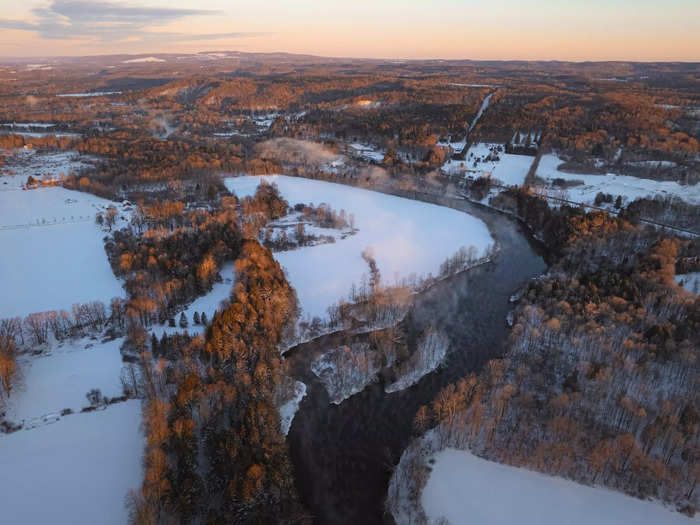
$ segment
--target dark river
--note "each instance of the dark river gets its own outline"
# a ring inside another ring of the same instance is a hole
[[[528,280],[543,273],[546,267],[537,247],[529,240],[518,223],[495,212],[469,206],[465,201],[463,208],[485,221],[501,249],[494,261],[443,281],[419,296],[407,320],[409,331],[420,331],[427,322],[432,322],[451,338],[451,347],[443,367],[425,377],[411,388],[387,395],[380,380],[338,405],[330,404],[324,387],[308,370],[308,365],[295,367],[296,376],[307,383],[307,392],[293,421],[288,437],[299,496],[318,524],[372,524],[391,523],[392,519],[385,515],[383,507],[392,470],[412,437],[412,421],[419,407],[432,401],[441,388],[460,379],[472,371],[478,371],[488,360],[501,356],[508,333],[505,318],[511,308],[509,297]],[[333,341],[329,337],[328,350]]]

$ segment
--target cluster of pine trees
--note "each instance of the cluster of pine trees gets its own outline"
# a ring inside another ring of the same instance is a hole
[[[269,252],[255,241],[245,241],[236,264],[236,281],[228,308],[215,315],[203,339],[199,336],[180,346],[178,358],[154,365],[146,344],[142,344],[141,388],[146,392],[144,423],[147,438],[145,479],[142,488],[132,499],[133,523],[196,522],[219,523],[271,523],[301,515],[295,492],[291,467],[275,401],[283,376],[278,347],[285,329],[296,317],[296,295],[285,279],[282,269]]]

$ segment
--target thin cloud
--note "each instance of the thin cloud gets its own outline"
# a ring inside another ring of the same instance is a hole
[[[88,40],[100,43],[110,43],[127,41],[150,41],[154,40],[167,41],[210,40],[258,36],[259,33],[232,32],[228,33],[193,34],[154,31],[151,29],[166,26],[170,23],[187,17],[221,15],[221,11],[212,10],[130,6],[119,2],[82,0],[66,1],[57,0],[46,8],[36,8],[31,11],[37,20],[33,22],[0,19],[0,28],[37,32],[38,36],[44,39],[65,40]]]

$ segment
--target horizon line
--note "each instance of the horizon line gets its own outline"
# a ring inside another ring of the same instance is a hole
[[[416,58],[384,57],[370,57],[339,55],[322,55],[307,53],[298,53],[286,51],[260,51],[214,50],[209,51],[181,52],[182,53],[167,52],[113,53],[61,55],[8,55],[0,54],[0,60],[8,59],[15,60],[26,60],[42,58],[49,60],[112,57],[167,56],[192,56],[204,54],[227,53],[246,55],[286,55],[298,57],[306,57],[318,59],[390,62],[461,62],[548,63],[595,64],[650,63],[671,64],[677,63],[688,64],[700,64],[700,58],[694,59],[650,59],[596,59],[530,58],[457,58],[432,57]]]

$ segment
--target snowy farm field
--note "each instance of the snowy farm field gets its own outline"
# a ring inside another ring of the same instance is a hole
[[[490,177],[507,186],[521,186],[525,181],[526,176],[535,158],[527,155],[510,154],[503,152],[503,144],[478,143],[470,147],[466,155],[466,160],[450,160],[441,168],[446,174],[451,175],[463,173],[474,178],[483,177]]]
[[[112,297],[124,295],[121,286],[110,268],[103,246],[104,233],[95,223],[95,215],[114,203],[89,194],[56,187],[21,190],[15,184],[18,177],[0,177],[0,188],[4,181],[7,191],[0,191],[0,243],[3,247],[3,256],[0,260],[0,283],[5,293],[0,307],[0,318],[24,316],[30,313],[59,309],[69,309],[72,304],[98,300],[106,302]]]
[[[592,204],[599,192],[610,194],[614,197],[621,195],[624,202],[630,202],[638,198],[660,196],[677,197],[691,204],[700,204],[700,184],[689,186],[679,184],[673,181],[660,181],[610,173],[601,175],[566,173],[557,169],[564,161],[555,154],[548,154],[542,156],[536,175],[550,183],[557,178],[567,181],[580,181],[584,184],[567,187],[565,199],[580,203]]]
[[[611,525],[624,524],[647,525],[688,525],[698,522],[656,502],[644,501],[607,489],[591,487],[524,469],[500,464],[479,458],[466,451],[446,449],[434,455],[435,461],[420,500],[430,523],[438,523],[445,517],[451,525],[473,524],[488,525]]]
[[[73,525],[78,523],[123,525],[129,521],[124,499],[130,489],[138,489],[142,476],[140,452],[143,446],[143,437],[140,431],[141,409],[139,401],[134,400],[116,404],[95,412],[73,414],[51,424],[0,436],[0,490],[2,494],[2,522],[10,524],[36,524]]]
[[[22,380],[13,391],[7,411],[7,419],[16,424],[23,424],[25,428],[41,424],[42,421],[55,420],[63,409],[69,409],[76,413],[90,404],[85,396],[91,389],[99,389],[103,395],[110,398],[123,396],[123,390],[119,375],[123,366],[120,351],[123,338],[102,342],[87,337],[72,341],[68,340],[51,347],[51,351],[37,355],[21,355],[19,362]]]
[[[451,209],[339,184],[280,175],[259,177],[249,176],[226,178],[226,186],[239,197],[253,194],[262,179],[277,184],[281,194],[291,205],[299,203],[327,204],[337,211],[343,211],[354,216],[357,233],[333,243],[301,248],[276,254],[276,258],[285,269],[290,283],[295,289],[305,316],[325,318],[328,307],[349,296],[353,285],[359,285],[368,273],[368,265],[361,255],[368,249],[375,259],[384,282],[391,284],[397,280],[414,275],[420,277],[438,273],[441,263],[453,255],[462,247],[474,247],[481,257],[494,242],[483,221]]]

